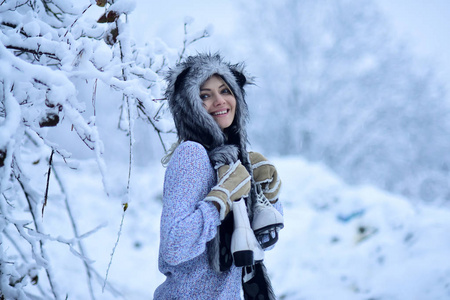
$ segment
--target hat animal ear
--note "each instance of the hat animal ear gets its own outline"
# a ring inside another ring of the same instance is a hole
[[[236,81],[241,89],[242,89],[247,82],[247,79],[243,73],[236,70],[237,69],[230,68],[231,71],[236,79]]]
[[[176,93],[181,87],[182,89],[183,84],[185,80],[186,76],[190,69],[190,67],[188,67],[182,71],[177,77],[174,84],[174,92]]]

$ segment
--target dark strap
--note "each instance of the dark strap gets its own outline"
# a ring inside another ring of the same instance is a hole
[[[242,277],[242,284],[244,296],[244,300],[275,300],[276,298],[272,288],[270,280],[267,273],[267,270],[262,262],[261,263],[257,263],[253,266],[245,267],[243,268]]]
[[[220,271],[222,272],[227,271],[231,268],[233,261],[231,250],[231,242],[232,236],[234,229],[234,224],[233,213],[231,210],[226,216],[219,227],[219,255]]]

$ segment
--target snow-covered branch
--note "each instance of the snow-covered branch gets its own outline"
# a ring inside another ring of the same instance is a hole
[[[164,85],[161,74],[180,57],[176,50],[170,49],[159,40],[139,46],[132,40],[127,21],[135,6],[134,0],[102,0],[90,1],[44,0],[0,0],[0,233],[0,298],[26,299],[31,297],[46,299],[50,298],[63,299],[66,293],[58,283],[58,278],[53,270],[52,259],[45,246],[50,243],[65,244],[74,255],[80,258],[86,272],[91,299],[95,299],[94,280],[98,281],[99,285],[106,283],[92,266],[87,251],[81,242],[88,234],[80,235],[76,215],[72,210],[61,172],[76,165],[72,149],[66,147],[68,139],[75,139],[95,158],[102,177],[105,195],[114,194],[114,189],[108,180],[108,163],[105,159],[105,145],[99,125],[99,115],[108,114],[108,118],[116,118],[119,125],[111,135],[118,136],[126,135],[128,151],[127,195],[113,198],[121,198],[119,205],[128,205],[132,177],[133,151],[135,141],[134,124],[140,118],[159,136],[152,143],[161,144],[165,152],[163,134],[175,132],[163,112],[167,111],[165,101],[159,101]],[[54,203],[54,195],[64,199],[73,237],[53,237],[46,228],[46,212]],[[205,33],[185,39],[183,54],[188,45],[209,34]],[[115,295],[120,295],[109,282],[105,289]],[[42,271],[46,273],[47,281],[37,275]],[[31,166],[40,166],[42,173],[37,172]]]

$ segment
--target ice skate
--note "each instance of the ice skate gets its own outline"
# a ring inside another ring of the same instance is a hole
[[[284,227],[284,219],[280,212],[276,209],[271,204],[264,195],[260,185],[257,185],[257,202],[255,203],[253,220],[252,223],[252,228],[257,239],[263,249],[265,249],[271,246],[277,242],[278,238],[278,231]]]
[[[256,262],[262,261],[264,257],[264,252],[256,238],[249,221],[245,201],[243,198],[233,202],[232,206],[234,221],[234,229],[231,242],[231,251],[233,255],[234,263],[237,267],[249,266],[254,264]]]

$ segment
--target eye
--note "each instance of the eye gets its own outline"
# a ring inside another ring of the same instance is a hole
[[[231,95],[232,94],[230,90],[231,89],[225,88],[220,92],[223,94],[230,94]]]
[[[200,98],[203,100],[205,100],[210,97],[209,96],[208,94],[200,94]]]

